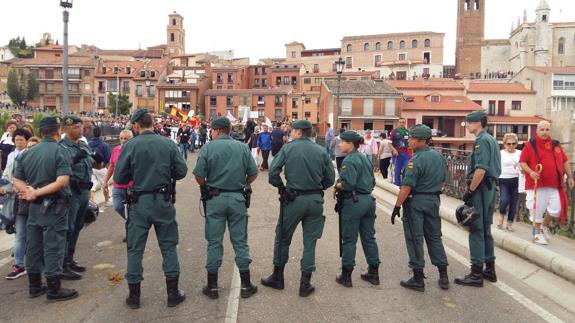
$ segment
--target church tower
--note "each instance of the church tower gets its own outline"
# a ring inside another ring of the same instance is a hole
[[[167,47],[169,56],[171,57],[185,54],[185,31],[183,27],[183,17],[175,11],[169,15],[169,22],[167,28]]]
[[[485,10],[485,0],[457,0],[458,4],[457,36],[456,45],[456,72],[463,77],[476,77],[480,75],[481,71],[481,49],[484,38]]]
[[[536,10],[536,32],[535,55],[535,66],[547,66],[551,65],[550,53],[549,49],[550,33],[550,12],[551,10],[546,0],[541,0],[541,1]]]

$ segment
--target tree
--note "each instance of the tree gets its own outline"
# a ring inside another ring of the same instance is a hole
[[[39,128],[40,122],[44,116],[45,115],[39,112],[38,112],[33,115],[33,119],[32,124],[34,131],[36,134],[40,134],[40,126]]]
[[[8,121],[12,119],[11,113],[5,112],[1,114],[0,115],[0,126],[3,130],[2,134],[3,133],[6,131],[5,126],[7,122]]]
[[[36,77],[33,73],[28,73],[27,79],[26,100],[31,101],[38,97],[39,93],[39,83]]]
[[[17,57],[20,58],[28,58],[33,57],[33,47],[27,45],[25,38],[16,37],[9,40],[9,42],[8,47],[12,54]]]
[[[39,93],[39,84],[34,74],[30,73],[27,74],[22,70],[11,69],[8,74],[7,87],[8,94],[11,100],[14,104],[19,106],[25,101],[29,101],[33,100],[38,97]]]
[[[126,95],[120,95],[117,101],[117,95],[111,94],[109,94],[108,98],[108,102],[109,112],[113,114],[116,114],[116,112],[120,115],[125,115],[129,114],[132,104],[129,100],[129,97]],[[116,110],[116,104],[118,101],[118,106],[117,112]]]

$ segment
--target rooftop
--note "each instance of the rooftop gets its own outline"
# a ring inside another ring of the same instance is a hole
[[[52,66],[61,67],[63,63],[63,56],[50,56],[46,57],[23,59],[18,61],[13,64],[15,66]],[[70,55],[69,58],[69,66],[86,66],[95,67],[97,63],[95,59],[90,57]]]
[[[531,67],[526,67],[526,68],[539,72],[543,73],[562,74],[575,74],[575,66],[555,67],[541,67],[529,66]]]
[[[440,96],[439,102],[433,102],[427,98],[429,96],[405,96],[402,103],[402,110],[417,110],[440,111],[474,111],[482,108],[478,104],[463,96]]]
[[[463,90],[465,85],[452,79],[436,78],[431,78],[427,80],[423,79],[415,80],[389,80],[390,85],[391,85],[399,90]]]
[[[373,95],[378,96],[398,96],[401,94],[386,81],[377,80],[341,80],[340,95],[351,96]],[[329,91],[333,93],[337,90],[338,84],[338,80],[324,80],[324,83]]]
[[[546,119],[541,117],[531,116],[489,116],[488,119],[488,123],[497,124],[530,124],[534,125],[540,122],[541,121],[548,120]]]
[[[206,90],[204,96],[220,96],[227,95],[225,96],[243,95],[289,95],[292,91],[289,89],[276,88],[272,89],[223,89],[219,90],[215,89]]]
[[[525,88],[524,84],[518,83],[506,83],[484,82],[470,82],[467,91],[469,93],[494,93],[517,94],[535,94],[536,91],[529,89]]]
[[[364,35],[350,36],[344,36],[342,40],[342,41],[351,40],[371,39],[376,38],[384,38],[408,36],[420,36],[441,35],[445,35],[444,33],[440,33],[428,31],[418,31],[416,32],[393,33],[383,34]]]

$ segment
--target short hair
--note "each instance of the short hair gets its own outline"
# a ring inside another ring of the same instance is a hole
[[[387,133],[385,132],[381,132],[380,134],[380,138],[387,139]]]
[[[5,129],[9,129],[7,128],[11,125],[13,125],[17,127],[18,125],[16,121],[12,119],[10,120],[8,120],[5,124]]]
[[[302,137],[306,137],[308,138],[312,137],[313,131],[313,129],[312,128],[309,128],[305,129],[301,129],[302,133]]]
[[[357,140],[358,141],[354,141],[353,144],[355,149],[358,149],[360,147],[361,143],[361,141]]]
[[[28,141],[29,142],[40,143],[40,138],[39,138],[35,136],[31,137]]]
[[[345,132],[345,128],[340,128],[339,130],[339,134],[343,134]]]
[[[480,119],[481,125],[483,128],[487,127],[488,121],[487,117],[484,117]]]
[[[332,126],[331,125],[330,123],[327,123],[327,126],[328,128]]]
[[[502,141],[502,143],[505,144],[508,140],[513,139],[515,139],[516,143],[518,140],[518,136],[514,133],[507,133],[503,136]]]
[[[281,127],[282,126],[282,122],[276,122],[276,127]]]
[[[102,133],[102,131],[100,127],[95,127],[93,130],[93,135],[96,139],[97,138],[101,137]]]
[[[20,127],[26,130],[29,132],[30,132],[31,136],[34,136],[35,134],[34,129],[32,125],[28,123],[26,123]]]
[[[133,134],[131,130],[125,129],[120,132],[120,137],[122,134],[129,135],[131,139],[133,136]]]
[[[16,129],[13,135],[13,138],[15,138],[18,136],[24,137],[26,141],[29,140],[32,135],[28,130],[21,128],[17,129]]]
[[[53,125],[49,126],[46,126],[41,128],[40,131],[42,138],[51,138],[55,136],[60,128],[60,126],[58,125]]]
[[[153,125],[153,120],[152,116],[148,113],[145,113],[140,117],[136,123],[138,123],[141,127],[146,128],[151,128]]]
[[[228,127],[223,127],[225,128],[215,129],[213,130],[218,130],[220,132],[224,134],[229,134],[230,132],[230,128]]]

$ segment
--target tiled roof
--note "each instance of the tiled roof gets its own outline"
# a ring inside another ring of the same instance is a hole
[[[14,66],[62,66],[63,62],[63,57],[52,56],[48,57],[34,58],[24,59],[14,63]],[[69,55],[69,66],[96,66],[96,61],[94,58],[83,56],[79,56]]]
[[[439,33],[428,31],[419,31],[417,32],[412,32],[396,33],[380,34],[368,35],[346,36],[343,37],[343,41],[354,40],[364,39],[381,38],[399,37],[403,36],[407,37],[408,36],[412,36],[435,35],[444,35],[444,33]]]
[[[198,87],[198,83],[185,83],[187,82],[173,83],[163,82],[157,84],[157,88],[166,89],[193,89]]]
[[[110,50],[96,49],[94,52],[95,55],[102,56],[127,56],[137,58],[162,58],[164,53],[163,49],[136,50]]]
[[[530,67],[532,66],[526,68],[543,73],[564,74],[575,74],[575,66],[555,67]]]
[[[124,78],[128,77],[132,77],[136,76],[143,67],[145,62],[139,61],[110,61],[107,60],[99,62],[98,67],[94,76],[100,78],[104,78],[111,77],[109,78],[117,77],[113,69],[117,66],[120,70],[119,78],[120,77]],[[107,72],[102,74],[102,67],[106,66]],[[131,73],[127,75],[127,67],[131,67]]]
[[[482,108],[480,106],[464,96],[440,96],[440,102],[431,102],[426,96],[410,96],[404,98],[402,102],[402,110],[416,110],[439,111],[474,111]],[[414,102],[410,102],[412,98]]]
[[[331,52],[336,51],[340,52],[341,50],[341,48],[324,48],[322,49],[309,49],[301,51],[303,52],[324,52],[328,51]]]
[[[347,72],[343,71],[342,76],[346,77],[347,76],[375,76],[379,77],[379,71],[355,71]],[[303,77],[333,77],[337,76],[337,72],[325,72],[323,73],[307,73],[300,75]]]
[[[463,90],[465,85],[452,79],[434,78],[426,80],[421,79],[419,80],[390,80],[389,84],[401,91],[402,90],[422,90],[426,89],[431,90]]]
[[[238,95],[289,95],[291,91],[288,89],[281,89],[224,89],[220,90],[214,89],[207,90],[205,93],[206,96],[214,96],[231,95],[229,96]]]
[[[340,95],[353,96],[371,95],[380,96],[401,95],[395,88],[391,86],[388,82],[379,80],[378,81],[372,80],[342,80],[340,88]],[[324,83],[327,87],[330,92],[335,93],[338,87],[338,80],[325,80]]]
[[[488,119],[488,123],[507,124],[531,124],[535,125],[541,121],[547,120],[545,118],[533,116],[513,116],[515,117],[509,116],[489,116]]]
[[[484,82],[470,82],[467,91],[469,93],[496,93],[519,94],[534,94],[537,93],[533,90],[525,88],[524,84],[518,83],[506,83]]]

